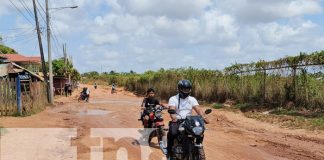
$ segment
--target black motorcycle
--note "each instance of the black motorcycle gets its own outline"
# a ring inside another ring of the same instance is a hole
[[[204,160],[206,159],[202,143],[203,139],[204,131],[206,130],[205,125],[203,118],[199,115],[195,115],[193,116],[191,115],[186,117],[186,118],[182,120],[178,120],[179,127],[178,129],[178,133],[175,139],[174,140],[174,144],[172,148],[172,152],[169,158],[169,159],[174,160]],[[207,109],[204,114],[208,114],[212,112],[212,110],[211,109]],[[168,112],[171,114],[176,114],[176,110],[169,110]]]
[[[86,93],[81,92],[81,93],[78,99],[78,102],[83,101],[84,101],[88,102],[89,98]]]

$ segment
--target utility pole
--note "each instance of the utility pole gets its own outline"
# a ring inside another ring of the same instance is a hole
[[[67,43],[63,44],[63,50],[64,60],[65,70],[66,72],[67,59],[66,48],[66,44]]]
[[[52,64],[51,47],[51,39],[50,22],[49,9],[48,4],[48,0],[45,0],[46,4],[46,15],[47,31],[47,35],[48,51],[48,55],[49,71],[49,87],[51,91],[53,87],[53,73]],[[48,92],[50,93],[49,96],[49,103],[52,104],[53,104],[53,92]]]
[[[67,56],[66,55],[65,44],[63,44],[63,52],[64,58],[63,56],[64,60],[64,74],[66,77],[67,67],[67,57],[66,59]]]
[[[67,69],[70,62],[69,61],[67,57],[66,47],[67,49],[66,44],[67,43],[63,44],[63,50],[64,58],[64,62],[65,66],[64,64],[65,70],[65,74],[68,74],[69,83],[71,83],[71,75],[68,71]],[[71,61],[71,58],[70,59]]]
[[[34,16],[35,14],[36,27],[38,38],[38,40],[40,52],[42,64],[42,70],[47,90],[47,94],[48,102],[50,102],[50,94],[52,90],[49,88],[48,81],[47,73],[45,64],[45,60],[44,55],[42,43],[41,34],[39,26],[37,11],[36,6],[35,0],[33,0]]]

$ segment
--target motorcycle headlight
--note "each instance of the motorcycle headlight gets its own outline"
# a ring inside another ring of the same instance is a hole
[[[157,113],[156,116],[157,117],[159,118],[163,116],[162,115],[161,113]]]
[[[195,135],[201,135],[203,131],[203,128],[201,127],[194,127],[192,130]]]

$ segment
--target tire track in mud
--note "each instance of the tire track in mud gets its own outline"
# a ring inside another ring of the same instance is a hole
[[[284,129],[274,125],[250,119],[239,113],[235,113],[221,110],[214,110],[212,114],[208,115],[212,123],[207,125],[208,129],[205,134],[204,145],[207,159],[218,160],[241,159],[266,160],[307,159],[324,159],[324,136],[323,132],[314,132],[302,130],[294,130]],[[63,97],[56,99],[57,103],[56,107],[50,107],[38,114],[28,117],[21,118],[11,117],[0,118],[1,125],[5,127],[15,127],[44,128],[48,127],[55,128],[77,128],[78,131],[76,140],[82,141],[81,148],[85,148],[90,144],[97,142],[86,138],[90,136],[90,128],[142,128],[141,123],[137,121],[140,112],[139,108],[142,98],[134,96],[130,93],[122,92],[117,94],[111,95],[108,89],[100,89],[99,85],[98,89],[93,91],[89,103],[77,103],[76,97]],[[111,141],[106,151],[116,152],[120,146],[130,145],[130,155],[136,155],[137,151],[138,145],[132,138],[128,140],[124,140],[119,144],[115,144]],[[105,115],[82,115],[85,111],[91,109],[98,109],[112,111]],[[151,147],[153,152],[148,158],[154,160],[159,160],[164,157],[161,151],[155,146]],[[87,149],[80,149],[80,159],[87,159]],[[164,115],[166,126],[169,117],[166,112]],[[129,159],[139,159],[141,156],[133,156]]]
[[[130,125],[130,122],[122,119],[128,115],[124,112],[120,111],[126,109],[119,103],[123,102],[128,105],[136,102],[120,101],[115,101],[112,102],[108,100],[105,101],[101,100],[97,102],[96,100],[92,100],[92,102],[84,104],[77,104],[71,103],[67,105],[71,106],[60,111],[55,111],[65,115],[65,118],[63,118],[67,127],[73,128],[77,127],[78,132],[77,137],[72,140],[75,141],[80,141],[84,143],[78,144],[82,149],[78,150],[80,159],[88,159],[89,155],[89,150],[87,150],[87,143],[90,143],[87,137],[90,137],[90,130],[94,128],[119,128],[138,127],[138,125]],[[140,149],[138,144],[133,142],[138,140],[131,139],[124,139],[116,144],[113,139],[105,139],[104,137],[103,142],[110,144],[107,146],[103,146],[103,151],[105,158],[112,159],[116,159],[115,155],[120,148],[120,146],[127,146],[131,148],[127,150],[129,155],[133,155],[128,159],[140,159],[139,154],[138,155]],[[118,105],[109,108],[114,111],[110,114],[97,116],[93,115],[79,115],[78,112],[84,112],[84,110],[100,109],[106,110],[107,109],[104,105],[116,104],[116,102]],[[163,157],[155,154],[151,154],[150,156],[157,157]],[[115,119],[114,123],[111,119]],[[76,105],[81,105],[77,107]]]

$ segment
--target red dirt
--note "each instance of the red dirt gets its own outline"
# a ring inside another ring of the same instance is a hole
[[[129,159],[140,159],[140,149],[137,141],[133,139],[124,139],[115,144],[112,139],[90,138],[91,129],[96,128],[142,128],[141,123],[137,120],[139,117],[139,108],[142,98],[134,96],[133,94],[119,89],[117,94],[110,95],[110,88],[105,88],[101,86],[96,90],[90,85],[91,91],[90,103],[81,102],[77,102],[78,93],[76,92],[70,97],[56,97],[55,103],[55,107],[48,107],[40,113],[27,117],[0,117],[0,126],[7,128],[77,128],[77,138],[72,138],[72,145],[77,145],[78,156],[71,159],[82,159],[86,160],[90,159],[90,153],[86,146],[94,146],[102,144],[110,144],[104,147],[105,152],[104,155],[105,159],[116,159],[115,154],[120,146],[126,146],[129,155]],[[235,113],[222,110],[213,110],[213,112],[208,116],[212,123],[207,125],[208,129],[205,134],[205,138],[204,145],[207,159],[218,160],[240,160],[287,159],[306,160],[310,159],[319,160],[324,159],[324,133],[319,131],[294,130],[282,128],[276,125],[260,122],[256,120],[247,118],[242,113]],[[98,109],[107,110],[113,112],[106,115],[81,116],[76,113],[85,112],[90,109]],[[149,159],[162,159],[164,156],[157,146],[153,146]],[[168,119],[169,115],[165,112],[164,116]],[[152,142],[156,143],[156,139]]]

